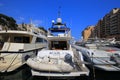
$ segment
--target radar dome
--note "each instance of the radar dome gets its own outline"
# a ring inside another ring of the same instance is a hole
[[[52,20],[52,24],[53,23],[56,21]]]
[[[62,23],[62,19],[61,18],[57,18],[57,23]]]

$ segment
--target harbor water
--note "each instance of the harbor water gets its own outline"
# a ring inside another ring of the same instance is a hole
[[[50,79],[50,77],[42,77],[38,76],[32,77],[31,73],[31,69],[26,65],[24,65],[24,66],[20,68],[13,72],[7,73],[2,74],[4,73],[1,74],[0,72],[0,80],[50,80],[48,79],[53,80],[53,79]],[[120,80],[120,71],[112,72],[114,71],[108,71],[110,72],[106,71],[98,70],[94,69],[94,70],[90,68],[89,67],[90,71],[90,75],[88,76],[83,76],[77,77],[73,79],[69,79],[72,80]],[[54,80],[57,80],[55,78]]]

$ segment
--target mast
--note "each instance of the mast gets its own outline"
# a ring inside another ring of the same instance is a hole
[[[60,12],[61,6],[59,6],[58,11],[58,18],[60,18]]]
[[[32,26],[33,23],[31,17],[30,19],[30,23]]]
[[[59,5],[58,11],[58,15],[57,22],[58,24],[62,24],[62,18],[60,18],[60,9],[61,7]],[[58,26],[59,28],[61,27],[59,26]]]

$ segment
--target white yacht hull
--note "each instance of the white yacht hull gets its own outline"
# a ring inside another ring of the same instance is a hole
[[[89,74],[89,73],[85,71],[77,72],[66,72],[68,73],[64,72],[59,73],[55,72],[47,72],[37,71],[32,69],[31,72],[32,70],[32,76],[43,76],[48,77],[61,78],[66,78],[75,77],[84,76],[88,76]]]
[[[120,68],[117,67],[112,65],[95,65],[93,66],[97,68],[95,69],[98,69],[106,71],[120,71]]]
[[[1,59],[0,62],[0,72],[9,72],[14,71],[19,68],[25,64],[26,64],[26,62],[27,58],[32,57],[34,57],[36,54],[32,52],[29,52],[25,53],[3,53],[0,55],[5,57],[3,58],[4,60]]]
[[[47,43],[47,40],[43,30],[41,33],[41,30],[38,29],[34,27],[33,29],[31,25],[31,31],[32,29],[36,31],[37,29],[37,32],[29,31],[14,30],[10,30],[4,31],[5,30],[0,31],[0,72],[9,72],[13,71],[17,69],[25,64],[27,59],[30,58],[35,57],[37,53],[37,51],[42,49],[42,48],[46,47]]]
[[[27,63],[32,69],[32,75],[34,76],[38,76],[53,77],[58,78],[56,77],[66,78],[71,77],[75,77],[83,75],[86,75],[86,77],[89,73],[89,71],[86,66],[82,63],[81,62],[83,61],[82,56],[83,55],[79,54],[80,53],[75,50],[77,49],[72,48],[70,43],[72,39],[71,32],[70,28],[67,28],[66,24],[64,24],[61,22],[61,18],[57,18],[57,23],[52,23],[52,27],[50,28],[49,28],[47,37],[48,43],[48,44],[47,48],[40,51],[38,53],[37,57],[33,58],[33,60],[31,59],[28,60]],[[82,57],[78,59],[77,57]]]
[[[59,78],[57,77],[63,78],[74,77],[83,76],[81,75],[87,76],[89,75],[89,71],[84,64],[81,64],[81,66],[79,61],[77,62],[76,63],[77,66],[74,67],[69,64],[68,64],[64,62],[60,62],[60,64],[61,65],[56,64],[55,62],[55,65],[53,61],[52,63],[50,62],[51,63],[47,62],[43,61],[43,60],[47,60],[48,61],[47,59],[42,58],[42,60],[40,60],[41,58],[39,57],[45,55],[49,55],[50,56],[49,57],[53,59],[53,58],[57,57],[57,55],[55,54],[51,55],[53,54],[50,55],[50,54],[46,54],[52,51],[54,53],[58,52],[62,54],[63,55],[58,54],[59,56],[58,55],[59,58],[56,58],[57,59],[60,61],[60,59],[59,59],[61,57],[62,59],[62,55],[64,58],[64,56],[66,52],[71,53],[71,50],[70,52],[66,51],[59,50],[53,51],[55,50],[46,50],[42,51],[42,49],[38,54],[38,56],[36,57],[34,58],[29,58],[27,61],[28,66],[29,66],[33,69],[31,70],[32,72],[32,76],[41,76],[50,77]],[[37,57],[40,58],[38,60]],[[42,63],[41,63],[42,61],[44,62]],[[82,56],[81,54],[80,56]]]
[[[13,71],[17,69],[25,64],[26,64],[26,60],[29,58],[35,57],[38,50],[40,50],[46,45],[38,44],[39,45],[35,44],[37,45],[33,44],[29,44],[15,43],[5,43],[1,51],[0,52],[1,52],[0,55],[0,72],[9,72]]]

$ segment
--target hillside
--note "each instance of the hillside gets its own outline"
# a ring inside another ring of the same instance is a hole
[[[0,25],[1,25],[5,28],[13,30],[17,30],[18,25],[17,25],[15,20],[11,17],[7,16],[3,14],[0,14]]]

